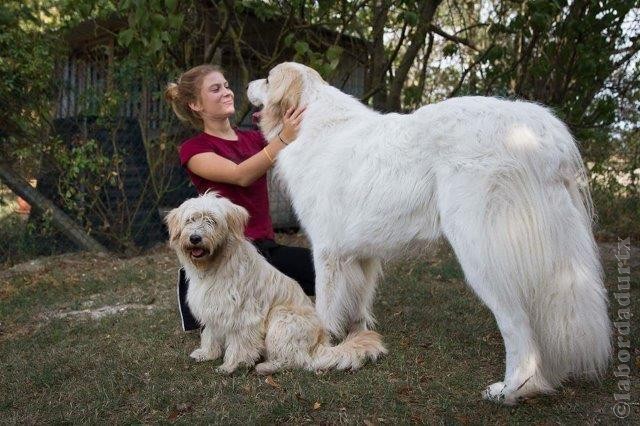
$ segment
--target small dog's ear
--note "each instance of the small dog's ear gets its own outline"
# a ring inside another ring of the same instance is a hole
[[[228,226],[230,234],[234,237],[238,239],[244,239],[244,231],[246,226],[249,219],[249,215],[246,209],[233,203],[229,203],[230,205],[227,211],[227,215],[226,219]]]
[[[166,222],[169,233],[169,243],[171,247],[178,240],[180,233],[181,227],[179,209],[175,208],[168,213],[165,218],[165,222]]]

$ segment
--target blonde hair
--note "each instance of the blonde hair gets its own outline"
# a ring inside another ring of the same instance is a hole
[[[176,115],[180,120],[188,123],[198,129],[202,130],[204,126],[203,121],[199,113],[191,109],[189,103],[195,103],[199,101],[201,88],[204,78],[212,72],[218,72],[222,74],[223,70],[220,66],[208,64],[203,64],[190,69],[181,75],[176,82],[169,82],[165,90],[165,98],[170,104]]]

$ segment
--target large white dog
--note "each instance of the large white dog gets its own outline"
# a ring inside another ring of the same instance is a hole
[[[287,367],[302,367],[310,370],[341,369],[357,369],[369,359],[376,359],[386,352],[378,333],[371,331],[356,331],[338,346],[330,346],[328,334],[317,317],[312,303],[297,283],[271,266],[244,236],[244,229],[249,216],[246,210],[213,193],[208,193],[200,197],[190,199],[169,213],[166,219],[170,235],[170,244],[175,250],[189,280],[187,299],[191,311],[204,327],[201,334],[201,345],[190,356],[198,361],[214,360],[224,354],[224,361],[217,371],[231,374],[241,365],[253,366],[261,357],[263,361],[255,367],[259,374],[269,374]]]
[[[251,82],[247,93],[253,105],[264,106],[260,126],[269,140],[282,129],[281,116],[288,107],[301,104],[307,107],[297,140],[278,154],[277,172],[289,190],[295,210],[312,243],[317,279],[316,311],[325,325],[335,336],[373,323],[371,309],[382,260],[415,242],[427,242],[444,235],[453,247],[470,287],[492,311],[504,340],[506,356],[505,380],[486,387],[484,397],[508,405],[535,393],[549,393],[569,376],[597,377],[606,368],[611,350],[611,329],[598,252],[592,233],[592,213],[585,172],[576,144],[564,124],[546,109],[536,104],[482,97],[462,97],[423,107],[411,114],[379,114],[352,97],[325,83],[316,71],[300,64],[284,62],[271,70],[267,78]]]

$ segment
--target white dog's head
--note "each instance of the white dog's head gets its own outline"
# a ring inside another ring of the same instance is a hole
[[[249,217],[246,210],[213,192],[209,192],[199,197],[187,200],[178,207],[170,211],[165,219],[169,231],[170,245],[177,253],[182,262],[189,262],[198,267],[205,267],[215,259],[221,248],[231,240],[244,240],[244,230]]]
[[[291,107],[296,107],[301,103],[306,103],[305,94],[310,92],[313,87],[322,84],[327,84],[322,78],[318,72],[311,68],[295,62],[284,62],[274,67],[269,73],[267,79],[254,80],[249,84],[247,93],[249,101],[255,106],[263,107],[260,122],[260,128],[267,137],[273,137],[281,129],[283,114]]]

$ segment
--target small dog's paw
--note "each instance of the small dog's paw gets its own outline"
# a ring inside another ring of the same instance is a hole
[[[190,357],[194,359],[198,362],[201,362],[210,360],[214,360],[215,358],[212,353],[208,351],[201,348],[199,348],[195,350],[190,354]]]
[[[267,375],[272,374],[278,371],[278,366],[277,366],[271,362],[266,361],[256,365],[255,368],[256,373],[260,375]]]

